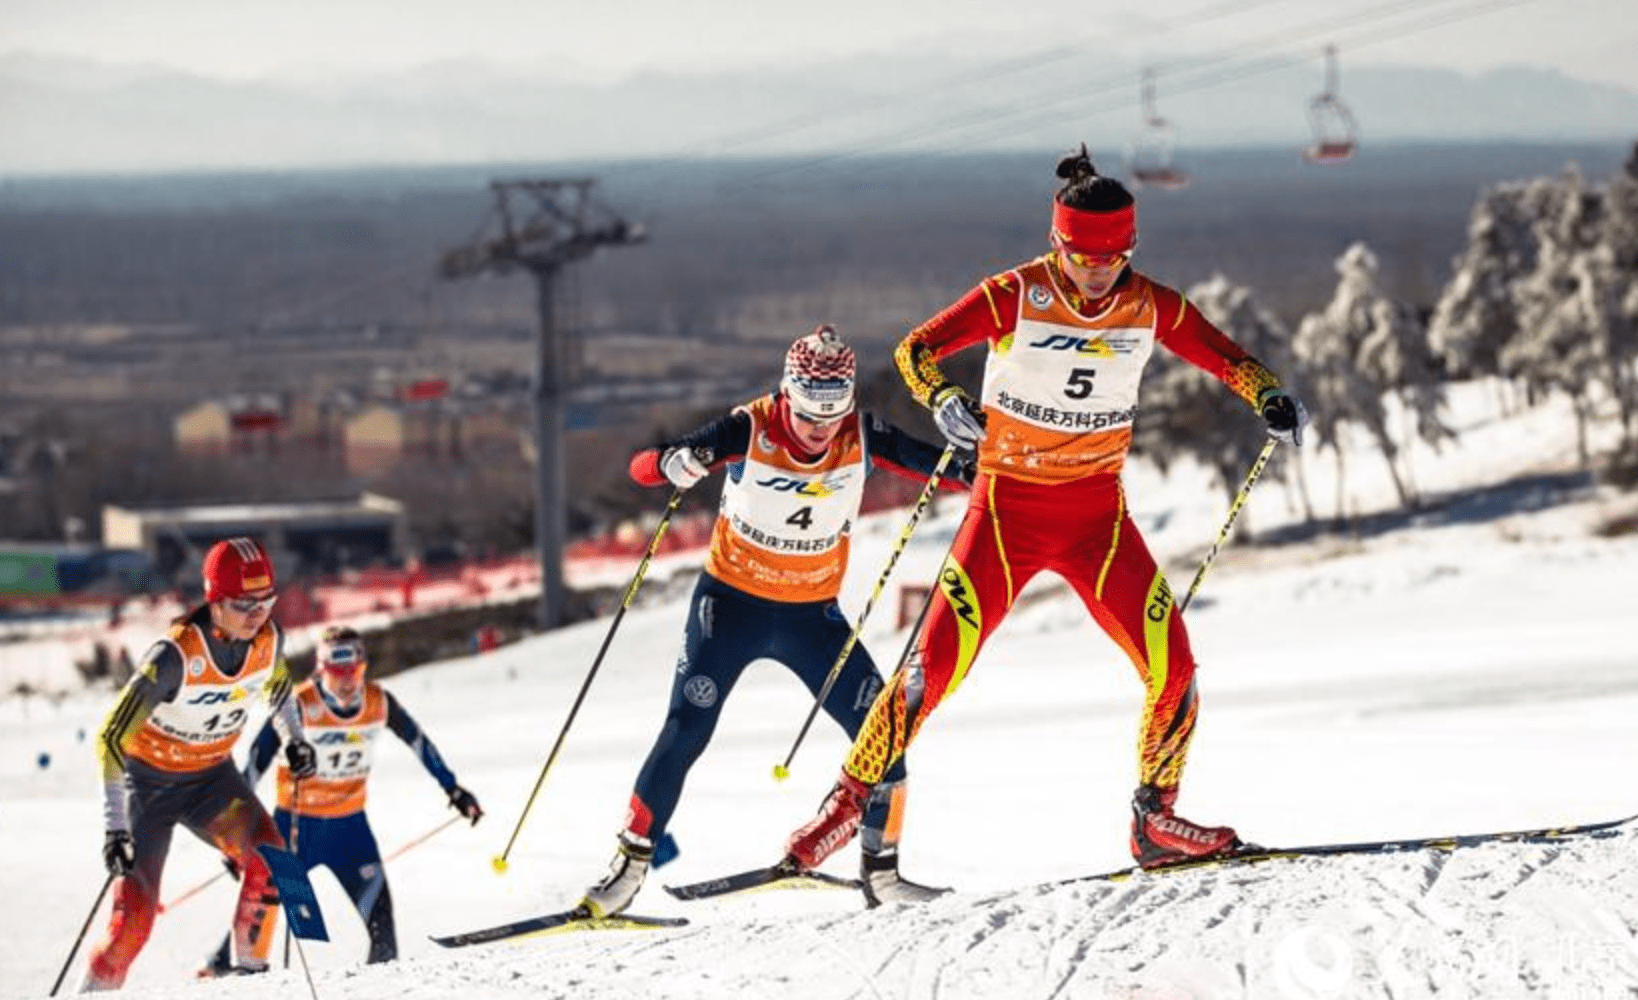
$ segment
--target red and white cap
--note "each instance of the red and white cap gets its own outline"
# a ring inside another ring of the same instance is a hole
[[[275,585],[273,565],[261,543],[249,537],[236,537],[217,542],[208,551],[203,560],[202,573],[206,601],[243,598],[246,594],[272,589]]]
[[[787,353],[781,387],[793,412],[810,418],[831,419],[847,414],[853,409],[856,361],[854,352],[830,325],[820,325],[811,333],[795,341]]]

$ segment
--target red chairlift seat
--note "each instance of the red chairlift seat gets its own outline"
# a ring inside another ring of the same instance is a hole
[[[1307,147],[1302,154],[1307,162],[1320,163],[1340,162],[1351,158],[1356,150],[1356,144],[1350,141],[1326,141]]]
[[[1131,178],[1135,187],[1147,186],[1167,190],[1178,190],[1188,187],[1191,182],[1191,177],[1188,173],[1172,167],[1134,167],[1131,171]]]
[[[1173,165],[1172,158],[1175,145],[1176,129],[1156,111],[1154,97],[1154,72],[1145,69],[1142,87],[1143,118],[1140,130],[1134,138],[1128,157],[1128,172],[1134,187],[1150,186],[1164,190],[1176,190],[1188,187],[1192,178],[1189,174]]]
[[[1304,161],[1318,164],[1342,162],[1351,158],[1357,150],[1357,125],[1351,112],[1337,95],[1337,68],[1335,46],[1327,46],[1325,51],[1327,63],[1326,90],[1310,101],[1309,114],[1314,140],[1303,152]]]

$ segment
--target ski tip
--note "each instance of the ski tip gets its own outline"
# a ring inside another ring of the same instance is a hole
[[[491,861],[491,866],[495,873],[503,875],[509,870],[509,864],[504,856],[495,856]]]
[[[776,782],[781,782],[789,778],[789,770],[783,764],[773,766],[773,776]]]

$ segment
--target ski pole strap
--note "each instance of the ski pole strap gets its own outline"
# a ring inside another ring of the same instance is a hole
[[[1217,537],[1196,573],[1189,589],[1178,606],[1179,615],[1185,610],[1201,586],[1208,571],[1228,537],[1239,512],[1246,502],[1254,485],[1260,477],[1279,442],[1271,437],[1264,446],[1244,480],[1232,502],[1225,520]]]
[[[884,568],[855,625],[836,658],[785,760],[774,768],[774,775],[777,781],[788,777],[788,768],[857,642],[874,605],[881,595],[898,559],[918,525],[920,519],[930,504],[939,484],[955,454],[955,447],[951,445],[946,447],[928,478],[910,516],[900,532]]]
[[[618,628],[635,596],[673,516],[680,504],[684,492],[680,489],[674,489],[657,526],[617,609],[588,674],[583,682],[518,819],[502,852],[490,861],[496,873],[504,873],[507,868],[509,856],[546,778],[560,751],[569,730],[603,661]]]

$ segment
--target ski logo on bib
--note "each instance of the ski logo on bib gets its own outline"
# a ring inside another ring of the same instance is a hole
[[[191,705],[211,705],[241,701],[248,696],[246,689],[236,687],[229,690],[205,691],[190,699],[185,703]]]
[[[833,495],[845,485],[849,477],[847,473],[828,475],[818,481],[796,479],[784,476],[773,476],[756,482],[755,485],[771,489],[777,492],[794,493],[805,497],[823,498]]]
[[[366,742],[366,738],[362,733],[351,730],[332,730],[316,734],[310,738],[315,745],[349,744],[358,744]]]
[[[1102,337],[1078,337],[1062,334],[1050,334],[1040,340],[1028,344],[1027,347],[1056,351],[1073,351],[1077,356],[1108,358],[1114,357],[1115,352]]]

